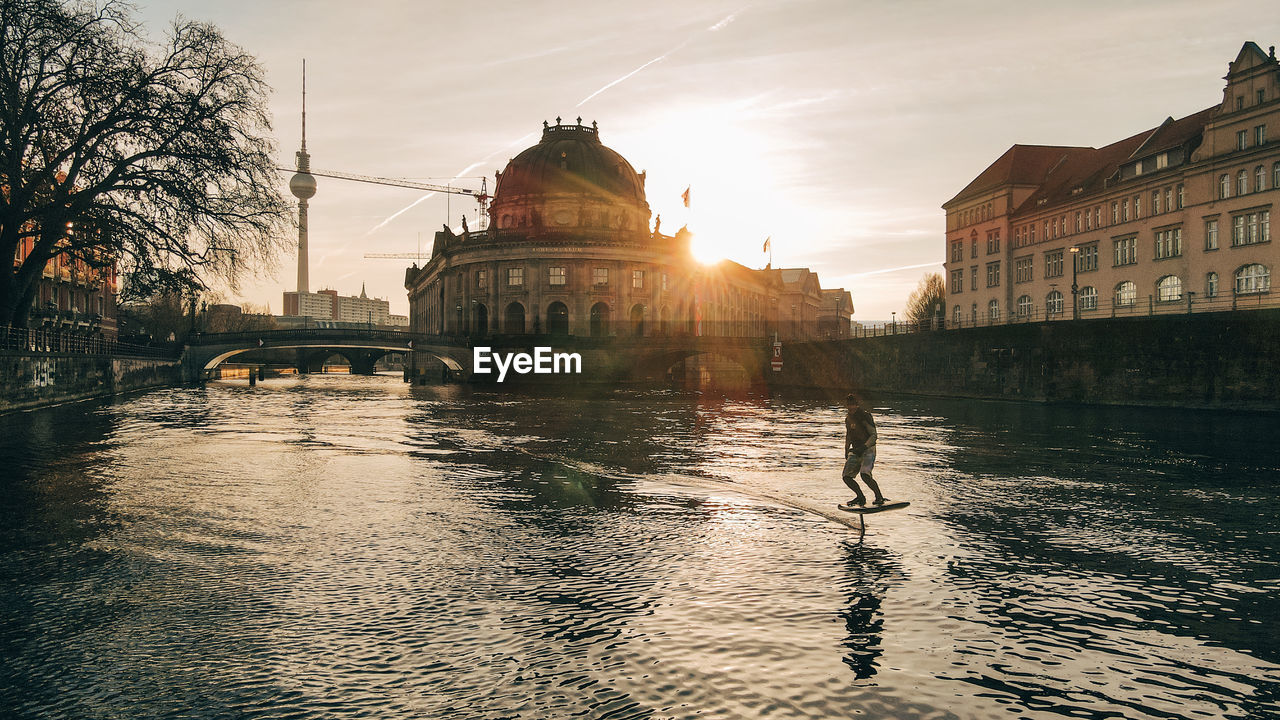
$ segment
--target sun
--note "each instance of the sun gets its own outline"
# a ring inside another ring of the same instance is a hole
[[[767,237],[781,233],[786,219],[778,213],[779,198],[768,154],[769,146],[765,132],[739,104],[717,104],[675,109],[650,120],[643,134],[630,136],[626,155],[642,160],[647,170],[646,194],[654,215],[661,216],[662,233],[673,233],[684,225],[693,233],[691,250],[698,262],[713,263],[728,258],[752,267],[764,266],[763,243]],[[687,208],[682,198],[687,188],[689,195]]]

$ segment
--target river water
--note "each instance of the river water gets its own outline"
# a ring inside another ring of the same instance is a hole
[[[660,390],[493,391],[461,387],[411,388],[391,377],[310,376],[248,384],[230,381],[0,417],[0,716],[40,718],[689,718],[1176,718],[1280,718],[1280,504],[1276,492],[1280,419],[1262,415],[1058,407],[898,397],[872,398],[881,433],[877,476],[888,497],[912,501],[906,510],[869,516],[861,543],[855,519],[832,508],[849,496],[838,479],[843,416],[834,399],[815,395],[720,395]]]

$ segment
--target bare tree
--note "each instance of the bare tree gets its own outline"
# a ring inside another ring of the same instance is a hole
[[[288,206],[280,194],[266,104],[268,89],[255,59],[227,41],[213,25],[176,19],[162,43],[150,43],[126,6],[115,1],[3,0],[0,13],[0,257],[26,258],[0,272],[0,325],[24,325],[43,267],[59,253],[97,269],[118,266],[136,295],[199,289],[216,277],[232,286],[244,268],[266,266],[285,245]]]
[[[908,321],[923,329],[933,329],[933,323],[936,318],[940,328],[945,317],[946,303],[946,289],[943,277],[940,273],[932,273],[924,276],[920,281],[916,289],[908,298],[906,310],[906,314]]]

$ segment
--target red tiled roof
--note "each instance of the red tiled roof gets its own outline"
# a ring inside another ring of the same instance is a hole
[[[1015,214],[1021,210],[1055,205],[1069,200],[1077,195],[1088,195],[1105,189],[1107,180],[1115,175],[1122,164],[1185,144],[1200,135],[1216,106],[1177,120],[1168,119],[1159,126],[1095,150],[1090,148],[1071,154],[1042,178],[1039,189],[1014,210]],[[1079,193],[1072,192],[1079,188]]]
[[[969,197],[997,187],[1008,185],[1037,185],[1042,182],[1049,171],[1070,152],[1090,149],[1064,146],[1021,145],[1015,144],[973,180],[952,199],[943,204],[943,208]]]

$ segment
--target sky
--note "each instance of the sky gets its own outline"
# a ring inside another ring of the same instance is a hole
[[[941,271],[945,248],[943,204],[1014,143],[1101,146],[1219,103],[1227,66],[1248,39],[1263,47],[1280,44],[1280,18],[1271,2],[1165,0],[1160,2],[863,2],[859,0],[688,0],[449,3],[412,0],[218,0],[136,0],[140,18],[157,38],[175,16],[214,22],[232,42],[259,58],[273,91],[270,103],[280,164],[291,167],[301,139],[301,61],[307,62],[307,143],[314,169],[477,188],[520,151],[538,142],[543,120],[598,122],[602,141],[647,174],[647,198],[665,233],[689,225],[698,255],[764,267],[763,242],[770,237],[774,267],[808,267],[819,273],[823,288],[844,287],[853,293],[856,322],[875,322],[902,313],[909,295],[926,273]],[[476,228],[476,203],[467,198],[320,177],[309,211],[310,287],[386,298],[393,313],[408,314],[403,260],[364,259],[365,253],[410,253],[429,252],[434,232],[466,215]],[[282,291],[296,289],[296,257],[291,255],[224,293],[227,299],[282,310]],[[686,210],[680,196],[688,186],[693,200]]]

